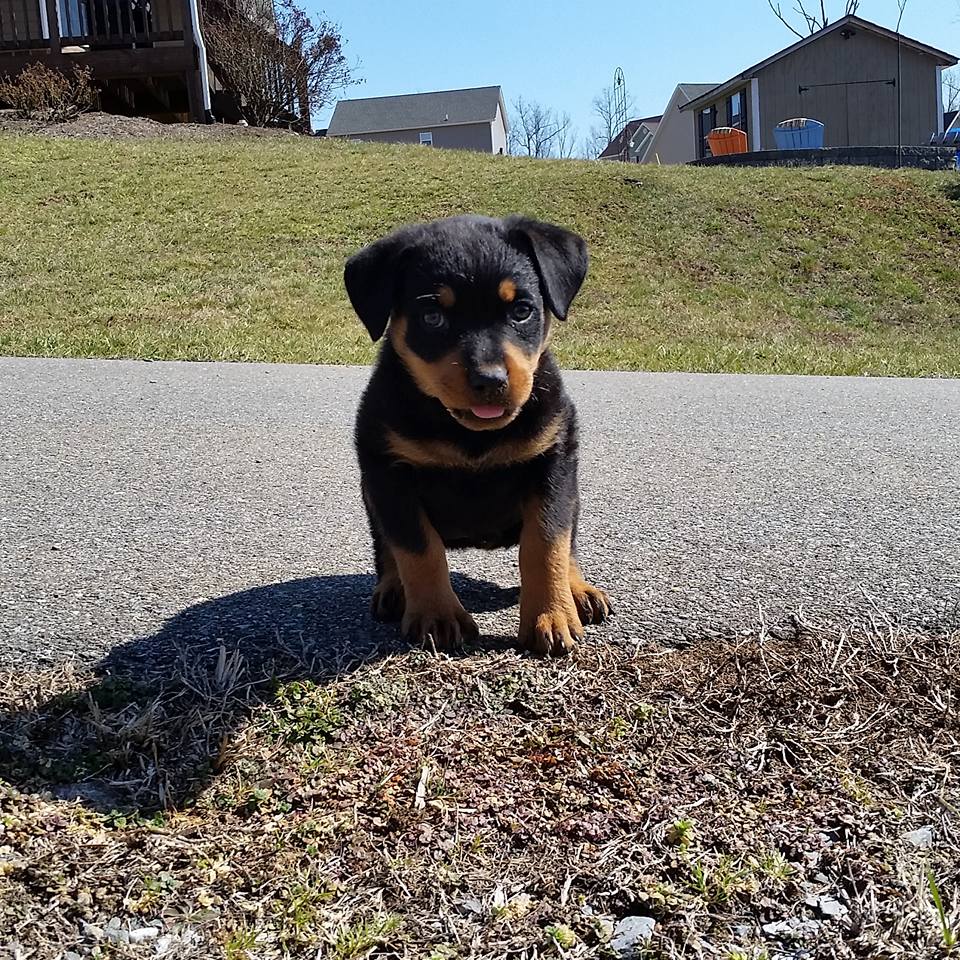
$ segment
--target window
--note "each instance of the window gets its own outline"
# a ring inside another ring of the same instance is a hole
[[[432,132],[421,132],[419,135],[419,139],[420,145],[424,145],[433,146],[433,139]]]
[[[706,137],[716,126],[717,110],[715,105],[706,109],[699,111],[697,115],[698,131],[698,157],[703,158],[711,155],[710,153]]]
[[[728,125],[748,133],[747,97],[745,90],[741,90],[731,96],[727,100]]]

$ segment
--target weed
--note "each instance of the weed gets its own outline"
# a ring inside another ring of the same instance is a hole
[[[688,885],[691,891],[708,905],[713,906],[725,904],[738,895],[754,891],[757,886],[755,879],[736,857],[721,854],[714,863],[703,861],[694,861],[689,864],[689,872]]]
[[[680,851],[687,851],[694,841],[695,837],[695,826],[693,821],[688,819],[678,819],[668,826],[666,833],[666,839],[669,844],[679,847]]]
[[[365,956],[374,949],[387,944],[389,936],[400,928],[400,917],[387,915],[362,920],[348,926],[342,926],[337,933],[333,942],[331,955],[334,960],[356,960]]]
[[[343,723],[343,715],[332,694],[324,687],[308,681],[293,681],[279,686],[276,696],[265,721],[267,731],[278,740],[287,743],[311,743],[328,740]]]
[[[939,888],[932,870],[927,867],[926,872],[928,887],[938,915],[944,945],[949,951],[958,944],[958,937],[947,918]]]
[[[257,935],[256,930],[243,926],[226,932],[223,943],[225,960],[251,960],[251,953],[257,946]]]

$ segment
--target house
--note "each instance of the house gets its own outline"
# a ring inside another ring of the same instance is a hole
[[[115,112],[133,112],[162,119],[206,120],[211,104],[211,86],[197,0],[0,0],[0,74],[16,75],[26,65],[39,60],[52,67],[69,70],[73,64],[90,66],[94,81],[101,87],[101,108]]]
[[[500,86],[483,87],[371,98],[341,100],[337,104],[327,130],[327,136],[369,141],[405,143],[499,154],[507,153],[508,121]]]
[[[746,131],[752,151],[775,149],[774,126],[783,120],[800,117],[816,119],[824,124],[824,147],[920,145],[928,143],[932,133],[943,131],[941,70],[957,63],[957,57],[850,14],[758,63],[682,105],[679,111],[688,115],[696,129],[697,159],[709,155],[705,137],[715,126],[732,126]]]
[[[203,36],[201,11],[221,18],[243,16],[258,30],[275,37],[272,5],[258,0],[0,0],[0,75],[17,75],[24,66],[37,61],[68,72],[73,65],[88,66],[99,92],[99,108],[107,112],[145,116],[158,120],[205,122],[212,118],[229,121],[240,120],[239,97],[225,86]],[[302,129],[309,129],[309,113],[303,91],[288,90],[276,76],[268,74],[267,84],[280,84],[277,94],[288,106],[288,121]]]
[[[681,83],[675,89],[662,116],[629,121],[625,128],[611,141],[598,158],[602,160],[624,160],[637,163],[682,164],[697,159],[694,122],[692,115],[681,113],[679,108],[708,90],[714,89],[717,85],[708,83]]]
[[[606,146],[597,159],[636,163],[640,162],[662,118],[660,115],[651,117],[635,119],[628,121],[625,127]]]

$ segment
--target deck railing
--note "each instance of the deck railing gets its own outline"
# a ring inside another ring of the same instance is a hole
[[[105,49],[149,46],[157,42],[183,40],[184,34],[178,14],[182,8],[178,0],[0,0],[0,50],[19,50],[42,49],[50,46],[50,13],[56,13],[54,36],[58,34],[61,46],[82,46]]]

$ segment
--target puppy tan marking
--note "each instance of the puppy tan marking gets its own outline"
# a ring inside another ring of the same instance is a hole
[[[405,606],[400,628],[404,636],[415,642],[426,643],[432,641],[436,647],[454,647],[465,641],[475,641],[479,636],[479,631],[472,617],[465,610],[453,590],[450,580],[445,549],[439,536],[426,517],[422,515],[421,523],[427,538],[427,548],[420,554],[392,547],[404,592]]]
[[[504,442],[475,457],[470,457],[463,448],[444,441],[422,440],[405,437],[389,429],[386,435],[388,450],[400,461],[414,466],[456,469],[483,470],[529,461],[551,449],[556,443],[565,418],[559,415],[539,433],[531,438]]]
[[[506,303],[511,303],[516,299],[517,289],[515,282],[510,278],[504,278],[500,283],[498,289],[498,294],[501,300]]]
[[[571,557],[571,532],[569,528],[552,538],[547,535],[544,525],[542,500],[533,498],[524,504],[519,556],[521,579],[520,617],[520,645],[541,656],[562,656],[568,654],[583,635],[581,621],[573,599],[570,581]]]
[[[446,285],[440,285],[436,291],[436,299],[438,304],[444,309],[450,309],[456,304],[456,296],[454,290],[450,287]]]
[[[406,342],[407,318],[402,315],[395,315],[390,322],[389,335],[396,351],[421,391],[426,394],[440,400],[448,408],[468,408],[471,404],[465,369],[459,352],[456,348],[436,361],[428,362],[417,355]]]
[[[508,373],[509,384],[508,389],[511,405],[519,407],[526,403],[532,391],[535,374],[540,362],[543,347],[531,354],[526,353],[513,343],[505,340],[503,345],[505,363]]]

